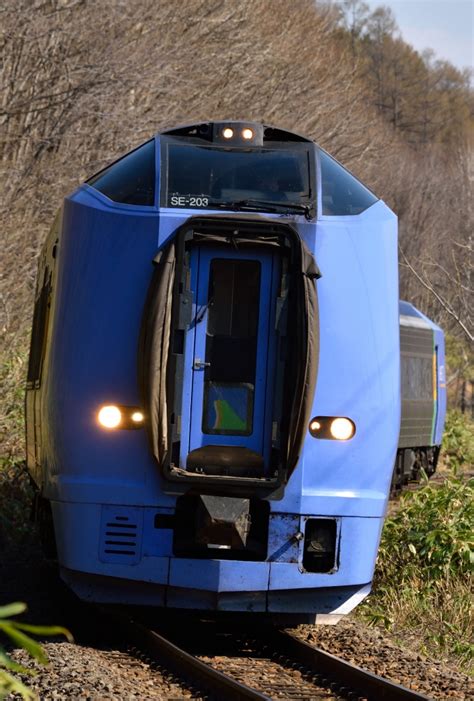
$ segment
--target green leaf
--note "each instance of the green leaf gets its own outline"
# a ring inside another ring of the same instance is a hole
[[[14,616],[22,613],[26,611],[27,607],[25,603],[20,602],[16,602],[4,606],[0,606],[0,619]]]
[[[33,674],[35,673],[19,664],[10,659],[2,649],[0,649],[0,667],[16,672],[24,674]]]
[[[21,682],[6,672],[1,670],[0,671],[0,700],[4,699],[12,693],[17,693],[26,701],[35,701],[37,698],[36,694]]]
[[[56,636],[62,635],[66,637],[69,642],[73,642],[74,639],[70,631],[63,627],[59,626],[44,626],[21,623],[15,622],[15,628],[21,630],[32,633],[37,635]]]
[[[28,636],[16,629],[14,623],[0,622],[0,630],[2,630],[9,636],[11,640],[19,646],[27,650],[32,657],[45,665],[49,660],[43,651],[41,645]]]

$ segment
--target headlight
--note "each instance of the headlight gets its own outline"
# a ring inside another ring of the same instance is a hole
[[[114,405],[104,405],[99,408],[97,415],[97,421],[100,427],[110,430],[117,429],[139,429],[145,424],[145,416],[139,407],[134,406]]]
[[[114,405],[108,405],[101,408],[98,413],[98,421],[101,426],[105,428],[112,429],[118,428],[122,421],[122,413],[118,407]]]
[[[346,417],[335,417],[319,416],[312,419],[309,424],[309,431],[313,437],[323,439],[330,439],[344,441],[351,439],[355,435],[356,429],[355,423],[350,419]]]
[[[355,432],[355,427],[353,423],[350,419],[343,417],[333,419],[330,425],[330,432],[334,439],[339,440],[346,440],[351,439]]]

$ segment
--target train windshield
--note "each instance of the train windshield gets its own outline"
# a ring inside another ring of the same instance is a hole
[[[310,183],[309,152],[304,149],[291,151],[280,149],[236,149],[168,144],[168,178],[163,200],[164,205],[170,207],[213,209],[217,207],[236,209],[244,207],[251,210],[271,209],[302,211],[310,204],[311,194]]]

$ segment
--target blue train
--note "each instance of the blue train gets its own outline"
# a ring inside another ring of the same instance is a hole
[[[62,578],[84,600],[210,611],[252,612],[334,622],[368,595],[395,464],[402,464],[402,481],[440,435],[443,412],[439,411],[427,444],[400,443],[400,343],[396,216],[381,200],[310,139],[288,131],[251,122],[210,122],[166,130],[94,176],[65,199],[40,256],[26,399],[28,469],[37,487],[36,511],[46,549],[57,554]],[[405,327],[432,332],[429,321],[414,310],[402,308]]]

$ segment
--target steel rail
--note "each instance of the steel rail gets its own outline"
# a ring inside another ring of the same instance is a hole
[[[217,670],[179,647],[158,633],[137,622],[130,618],[114,615],[115,622],[122,631],[127,634],[127,642],[133,642],[136,646],[155,658],[157,662],[163,663],[185,679],[189,678],[199,686],[214,695],[218,699],[224,699],[228,701],[272,701],[271,698],[245,685]]]
[[[270,635],[257,635],[254,641],[261,642],[270,654],[287,658],[281,663],[291,665],[297,664],[316,677],[315,683],[326,688],[331,687],[339,696],[352,698],[356,695],[368,701],[431,701],[428,697],[354,665],[331,654],[302,641],[289,633],[274,629]],[[195,684],[219,700],[234,701],[273,701],[271,697],[241,683],[214,668],[172,642],[156,631],[126,615],[115,612],[111,615],[108,611],[108,617],[126,638],[128,643],[132,643],[157,662],[168,667],[185,680]]]
[[[270,649],[277,649],[286,656],[302,665],[318,676],[329,677],[341,688],[341,695],[344,695],[343,687],[349,692],[355,692],[368,701],[431,701],[429,697],[407,688],[354,665],[296,638],[291,634],[280,631],[275,631],[267,643]]]

